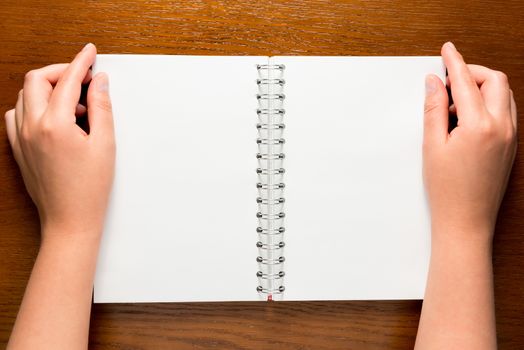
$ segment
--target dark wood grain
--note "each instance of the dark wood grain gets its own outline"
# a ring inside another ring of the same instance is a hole
[[[68,61],[86,42],[94,42],[101,53],[193,54],[218,55],[435,55],[444,41],[452,40],[468,60],[504,71],[509,75],[518,106],[524,106],[524,6],[522,0],[506,1],[343,1],[339,0],[197,1],[129,1],[3,0],[0,4],[0,112],[12,108],[25,71],[52,63]],[[95,305],[92,318],[91,347],[97,349],[227,348],[232,349],[272,348],[285,349],[406,349],[413,346],[421,305],[420,301],[377,302],[318,302]],[[39,221],[10,152],[4,125],[0,124],[0,344],[6,345],[39,244]],[[500,349],[520,349],[524,343],[524,217],[524,158],[518,154],[506,197],[501,209],[494,246],[494,261],[498,336]]]

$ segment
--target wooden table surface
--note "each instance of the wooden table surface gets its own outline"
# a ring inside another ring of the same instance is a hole
[[[2,114],[13,106],[26,71],[52,63],[68,61],[87,42],[94,42],[101,53],[181,54],[208,55],[437,55],[442,42],[452,40],[468,60],[507,72],[519,107],[524,110],[524,6],[523,0],[505,1],[412,1],[272,0],[260,2],[247,0],[131,1],[1,0],[0,7],[0,110]],[[232,349],[274,348],[283,349],[406,349],[413,346],[421,307],[421,301],[373,301],[369,302],[317,302],[154,304],[95,305],[93,309],[90,342],[93,349],[227,348]],[[0,128],[0,345],[6,345],[39,244],[39,223],[36,211],[25,189],[11,152],[2,121]],[[517,349],[524,347],[524,219],[521,214],[524,209],[524,158],[519,153],[499,217],[494,246],[495,289],[498,336],[500,349]]]

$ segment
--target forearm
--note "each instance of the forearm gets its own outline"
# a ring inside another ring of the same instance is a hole
[[[479,65],[467,65],[453,44],[448,42],[442,48],[441,52],[448,74],[446,83],[451,91],[451,102],[446,85],[437,77],[433,75],[426,76],[426,91],[424,119],[423,162],[424,181],[432,219],[432,253],[425,296],[415,348],[420,349],[493,349],[497,348],[495,323],[492,259],[492,243],[494,227],[516,153],[517,109],[507,77],[502,73]],[[450,123],[450,116],[458,118],[455,126]]]
[[[437,228],[433,230],[432,251],[428,278],[415,349],[474,349],[479,350],[496,348],[496,341],[491,244],[491,240],[481,239],[475,237],[491,237],[490,232],[454,232],[449,228]],[[471,237],[465,241],[463,237]]]
[[[25,76],[23,89],[19,93],[15,107],[5,114],[7,136],[27,190],[38,210],[42,227],[42,242],[8,346],[9,349],[72,349],[87,348],[93,282],[102,225],[113,180],[115,157],[115,140],[107,74],[99,73],[93,77],[90,68],[95,63],[96,49],[93,44],[87,44],[69,64],[55,64],[31,71]],[[81,128],[76,122],[80,118],[87,118],[88,128]],[[89,84],[85,100],[83,94],[86,84]]]
[[[34,349],[38,348],[61,349],[87,349],[93,283],[99,244],[99,233],[80,234],[45,232],[42,237],[53,236],[53,239],[43,239],[41,247],[32,272],[9,343],[8,349]]]

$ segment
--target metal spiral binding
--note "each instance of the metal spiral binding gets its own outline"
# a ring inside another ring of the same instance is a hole
[[[258,273],[257,271],[257,277],[264,279],[279,279],[284,277],[285,276],[285,272],[283,271],[278,272],[280,273],[274,274],[265,274],[259,271]]]
[[[285,232],[285,228],[284,227],[280,227],[271,229],[265,229],[259,226],[258,228],[257,226],[257,233],[265,235],[281,235]]]
[[[285,202],[283,177],[285,170],[283,163],[285,156],[282,149],[285,142],[283,135],[285,127],[283,120],[285,113],[283,104],[285,97],[283,90],[285,83],[283,76],[285,66],[280,64],[263,64],[257,66],[258,77],[256,81],[258,88],[257,100],[258,104],[257,114],[258,122],[256,126],[258,134],[256,141],[259,150],[256,156],[258,163],[256,171],[259,180],[256,184],[259,194],[256,200],[259,209],[256,215],[259,224],[256,230],[259,239],[256,244],[259,254],[256,259],[260,268],[256,274],[259,284],[256,290],[264,299],[273,300],[281,296],[285,289],[283,281],[285,275],[284,268],[285,258],[283,254],[285,244],[283,240],[285,215],[283,206]]]
[[[264,175],[271,174],[282,174],[286,171],[285,170],[284,168],[272,169],[273,170],[258,168],[256,170],[257,174],[266,174]]]
[[[260,241],[258,242],[257,243],[257,247],[263,249],[280,249],[284,247],[285,245],[285,243],[283,242],[279,242],[278,244],[268,245],[270,244],[265,244]]]
[[[256,125],[257,129],[264,129],[266,130],[270,128],[273,130],[283,129],[285,128],[285,124],[273,124],[271,125],[259,123]]]
[[[275,204],[273,205],[281,204],[285,202],[285,198],[277,198],[270,200],[266,198],[266,199],[259,197],[257,197],[257,203],[262,204]]]

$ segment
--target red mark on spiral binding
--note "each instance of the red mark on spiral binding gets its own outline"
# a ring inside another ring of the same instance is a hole
[[[270,293],[267,298],[268,303],[269,302],[273,301],[272,295]]]

